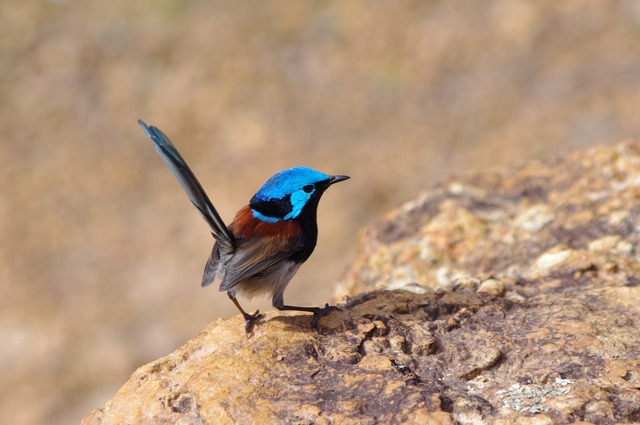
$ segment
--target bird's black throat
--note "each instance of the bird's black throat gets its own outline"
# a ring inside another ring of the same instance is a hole
[[[288,258],[297,263],[302,263],[306,261],[314,251],[317,241],[318,232],[317,219],[317,210],[319,199],[319,197],[312,197],[307,203],[299,216],[295,219],[301,226],[302,230],[303,248]]]

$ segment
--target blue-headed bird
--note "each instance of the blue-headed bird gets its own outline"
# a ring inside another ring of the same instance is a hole
[[[333,184],[350,178],[343,175],[328,175],[306,167],[296,167],[283,170],[269,178],[251,199],[248,205],[239,210],[231,224],[227,227],[188,165],[168,137],[156,127],[147,125],[141,120],[137,121],[151,140],[156,150],[182,186],[193,204],[200,212],[210,227],[215,243],[206,265],[201,283],[203,287],[211,284],[218,277],[221,282],[218,290],[225,291],[244,317],[246,333],[250,332],[254,322],[263,316],[259,311],[249,314],[242,308],[237,299],[238,294],[249,298],[259,295],[270,294],[275,309],[301,311],[313,313],[311,324],[315,329],[319,317],[327,314],[334,308],[327,303],[324,307],[303,307],[284,304],[284,291],[301,264],[309,258],[316,245],[318,232],[317,221],[317,207],[322,194]]]

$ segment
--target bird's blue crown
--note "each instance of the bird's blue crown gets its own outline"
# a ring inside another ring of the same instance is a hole
[[[307,167],[299,167],[286,169],[274,175],[267,180],[256,194],[256,198],[265,201],[273,199],[280,199],[288,195],[292,195],[296,191],[300,189],[305,185],[314,184],[318,182],[328,180],[330,176]]]
[[[255,195],[251,203],[268,203],[283,200],[288,197],[286,208],[286,214],[283,216],[273,216],[264,213],[268,211],[259,211],[255,208],[252,208],[252,212],[255,217],[264,221],[271,222],[276,222],[282,220],[295,219],[300,213],[311,196],[315,191],[314,183],[330,180],[330,176],[307,167],[294,167],[282,171],[269,178]],[[267,208],[267,210],[272,210],[272,208]],[[272,207],[276,207],[275,203]]]

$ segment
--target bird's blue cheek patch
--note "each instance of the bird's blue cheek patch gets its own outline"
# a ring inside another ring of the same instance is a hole
[[[286,220],[295,219],[299,215],[314,191],[308,193],[301,189],[297,190],[291,194],[290,201],[292,206],[292,210],[283,218]]]

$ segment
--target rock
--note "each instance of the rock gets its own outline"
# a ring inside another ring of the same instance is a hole
[[[497,297],[505,295],[505,286],[503,282],[492,278],[485,281],[478,287],[477,291],[486,293]]]
[[[139,368],[104,408],[92,411],[83,424],[157,423],[210,424],[254,423],[345,424],[406,423],[410,424],[533,423],[570,423],[578,421],[605,424],[640,421],[640,263],[637,255],[640,223],[640,145],[623,144],[570,154],[500,172],[474,174],[447,182],[424,194],[364,232],[359,257],[339,291],[349,295],[340,308],[320,320],[318,332],[311,330],[309,315],[269,313],[247,338],[241,317],[217,321],[171,355]]]
[[[352,295],[372,289],[405,289],[421,292],[417,285],[438,288],[446,287],[451,281],[470,278],[484,280],[491,277],[504,281],[539,275],[552,275],[568,271],[566,261],[576,270],[605,267],[610,258],[636,260],[640,238],[640,143],[622,143],[612,147],[601,147],[552,157],[543,162],[532,162],[504,170],[474,173],[448,180],[403,206],[363,232],[357,257],[347,276],[339,285],[337,296]]]

